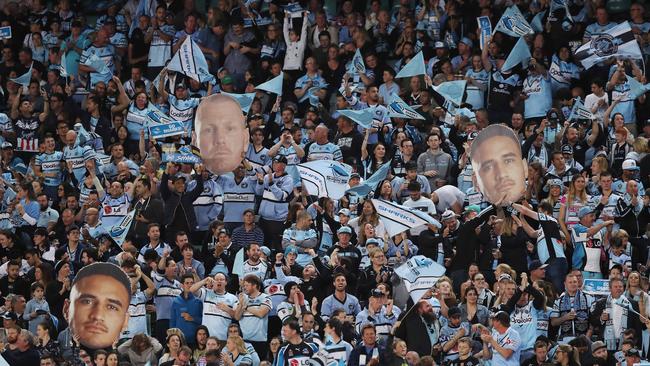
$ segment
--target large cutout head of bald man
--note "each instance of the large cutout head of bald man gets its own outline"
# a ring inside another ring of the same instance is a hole
[[[195,122],[198,144],[203,162],[207,169],[214,174],[223,174],[232,171],[238,167],[245,156],[249,142],[249,135],[240,105],[236,100],[228,96],[216,94],[203,99],[197,110]]]

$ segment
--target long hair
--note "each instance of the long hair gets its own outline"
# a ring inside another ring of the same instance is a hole
[[[367,200],[365,201],[364,201],[363,205],[369,204],[372,208],[373,212],[370,216],[367,216],[363,214],[363,208],[361,214],[359,218],[359,228],[363,228],[367,222],[368,223],[372,224],[374,228],[375,227],[379,225],[379,216],[374,206],[371,201]]]
[[[228,340],[232,342],[236,345],[237,352],[240,354],[248,354],[245,344],[243,340],[240,336],[231,336],[227,338],[229,339]]]
[[[575,198],[579,199],[582,204],[586,204],[588,199],[586,189],[582,189],[582,191],[578,192],[575,186],[575,182],[581,178],[585,178],[581,175],[577,174],[573,176],[567,195],[567,207],[571,206],[571,205]]]

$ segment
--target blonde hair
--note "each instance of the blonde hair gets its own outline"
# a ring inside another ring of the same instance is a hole
[[[441,276],[443,277],[440,277],[436,284],[436,288],[439,288],[439,284],[442,282],[446,282],[449,283],[450,287],[450,296],[454,298],[455,300],[456,296],[456,295],[453,288],[453,282],[450,278],[446,276]]]
[[[609,166],[609,164],[607,160],[604,156],[597,156],[592,159],[592,164],[595,163],[599,168],[601,172],[601,174],[605,172],[608,172]]]
[[[640,136],[635,139],[633,145],[635,153],[636,152],[640,154],[649,152],[647,147],[648,141],[645,137]]]
[[[236,335],[228,336],[228,340],[234,343],[239,354],[248,354],[245,344],[243,340],[240,336]]]
[[[572,180],[567,194],[567,208],[571,206],[575,198],[578,198],[582,204],[587,203],[588,198],[586,193],[586,189],[584,189],[578,193],[575,187],[575,182],[579,179],[586,179],[581,175],[575,175]]]

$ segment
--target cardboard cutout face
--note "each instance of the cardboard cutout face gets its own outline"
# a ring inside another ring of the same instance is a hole
[[[491,125],[481,131],[472,144],[470,154],[473,170],[473,180],[475,188],[482,193],[487,201],[498,206],[511,204],[522,198],[525,191],[528,170],[526,160],[522,158],[521,147],[513,130],[503,125]]]
[[[249,144],[249,135],[239,103],[231,97],[215,94],[202,100],[197,110],[195,122],[196,126],[198,145],[201,152],[201,157],[206,168],[214,174],[223,174],[235,170],[243,160]]]

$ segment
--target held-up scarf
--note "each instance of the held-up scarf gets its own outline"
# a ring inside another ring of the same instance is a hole
[[[589,325],[589,307],[586,295],[579,290],[578,290],[572,300],[570,294],[564,293],[559,300],[559,313],[560,317],[574,309],[576,313],[576,317],[572,322],[568,321],[561,324],[560,326],[558,339],[561,339],[565,337],[576,337],[581,334],[585,334],[587,332]]]
[[[621,324],[621,332],[627,329],[628,309],[632,309],[632,305],[630,302],[625,296],[621,296],[617,299],[612,299],[611,295],[609,295],[606,300],[605,308],[608,312],[609,316],[607,321],[605,323],[605,327],[603,335],[608,351],[615,351],[619,349],[619,343],[623,338],[623,334],[616,334],[613,324],[613,307],[622,307]]]

